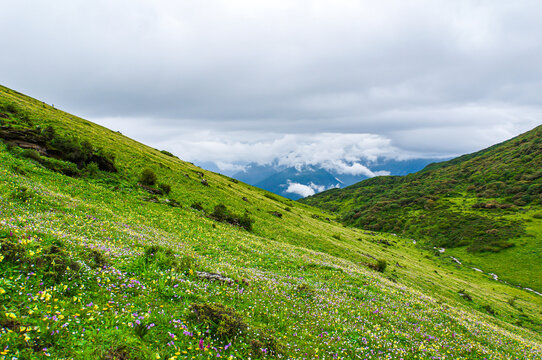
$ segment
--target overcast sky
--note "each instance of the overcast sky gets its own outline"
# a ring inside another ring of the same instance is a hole
[[[157,1],[129,0],[56,0],[48,1],[0,0],[0,21],[2,28],[0,83],[156,147],[169,150],[185,160],[216,163],[224,170],[232,170],[247,162],[267,163],[276,160],[285,164],[333,164],[350,168],[363,159],[451,156],[479,150],[542,124],[542,2],[535,0],[377,0],[366,1],[346,0],[233,0]]]

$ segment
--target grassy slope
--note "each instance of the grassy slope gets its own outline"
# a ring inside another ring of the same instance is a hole
[[[0,264],[0,351],[0,355],[39,358],[49,354],[54,358],[170,358],[231,356],[237,358],[276,356],[271,352],[276,348],[286,358],[430,358],[533,358],[541,356],[542,297],[492,280],[487,276],[453,264],[449,259],[427,255],[406,239],[347,228],[326,219],[326,213],[200,169],[109,130],[4,88],[0,88],[0,100],[15,104],[38,126],[52,125],[60,132],[73,133],[115,153],[120,174],[73,178],[49,171],[34,161],[15,156],[0,144],[0,232],[0,239],[21,244],[16,260],[5,257]],[[216,330],[191,318],[190,305],[195,304],[222,304],[234,310],[250,326],[237,337],[219,338]],[[148,195],[134,184],[143,167],[151,167],[161,180],[172,185],[172,195],[183,208],[142,201]],[[220,202],[239,213],[246,209],[255,220],[253,233],[211,220],[188,206],[199,200],[208,211]],[[86,264],[79,269],[66,269],[53,278],[41,264],[56,240],[60,240],[72,258]],[[194,259],[194,266],[170,268],[144,253],[150,243],[174,250],[179,259]],[[198,279],[195,270],[218,272],[240,281],[233,286]],[[96,249],[107,257],[110,267],[93,267],[89,249]],[[389,262],[383,275],[367,268],[366,263],[376,263],[370,256]],[[474,299],[468,303],[457,294],[462,289]],[[203,186],[196,172],[203,172],[210,186]],[[25,187],[29,196],[26,200],[16,195]],[[272,210],[283,213],[282,219],[270,214]]]
[[[398,233],[424,240],[426,245],[448,248],[447,252],[474,266],[499,274],[504,279],[513,283],[534,288],[542,292],[542,275],[539,265],[542,261],[542,217],[542,125],[513,139],[473,154],[466,155],[449,161],[430,165],[420,172],[403,177],[373,178],[343,189],[327,191],[301,201],[339,212],[344,222],[355,226]]]

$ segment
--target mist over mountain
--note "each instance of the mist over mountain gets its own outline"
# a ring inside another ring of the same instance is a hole
[[[247,183],[294,200],[309,196],[333,188],[342,188],[374,176],[393,175],[406,175],[420,170],[430,163],[441,161],[443,159],[416,159],[406,160],[380,159],[376,161],[366,161],[362,166],[359,162],[355,163],[342,162],[349,170],[357,165],[368,169],[357,173],[340,172],[337,168],[331,169],[321,165],[310,165],[288,166],[282,165],[277,161],[271,164],[262,165],[251,163],[245,166],[244,170],[228,175]],[[212,168],[212,164],[198,164],[208,169],[218,171]]]

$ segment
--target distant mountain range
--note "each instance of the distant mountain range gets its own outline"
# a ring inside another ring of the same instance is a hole
[[[247,165],[245,170],[232,174],[233,177],[249,184],[272,192],[285,197],[295,200],[334,188],[342,188],[351,185],[369,177],[363,174],[347,174],[328,169],[315,165],[305,165],[293,167],[276,164],[261,165],[254,163]],[[431,163],[443,160],[441,159],[422,159],[402,160],[383,159],[378,161],[363,163],[372,172],[381,175],[406,175],[420,170]]]

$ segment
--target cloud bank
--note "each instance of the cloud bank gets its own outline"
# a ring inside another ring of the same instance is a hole
[[[317,185],[311,182],[307,185],[299,183],[288,181],[287,188],[284,192],[290,193],[297,194],[303,197],[310,196],[323,191],[326,190],[326,187],[322,185]]]
[[[524,132],[542,123],[542,3],[535,0],[452,1],[444,0],[325,1],[321,0],[237,0],[181,1],[119,0],[32,2],[7,0],[2,7],[0,22],[10,31],[1,44],[6,56],[0,57],[3,84],[124,133],[152,146],[165,148],[190,161],[214,161],[223,169],[242,166],[244,162],[266,163],[275,159],[286,164],[318,164],[349,173],[371,173],[361,165],[360,159],[448,156],[474,151]]]

